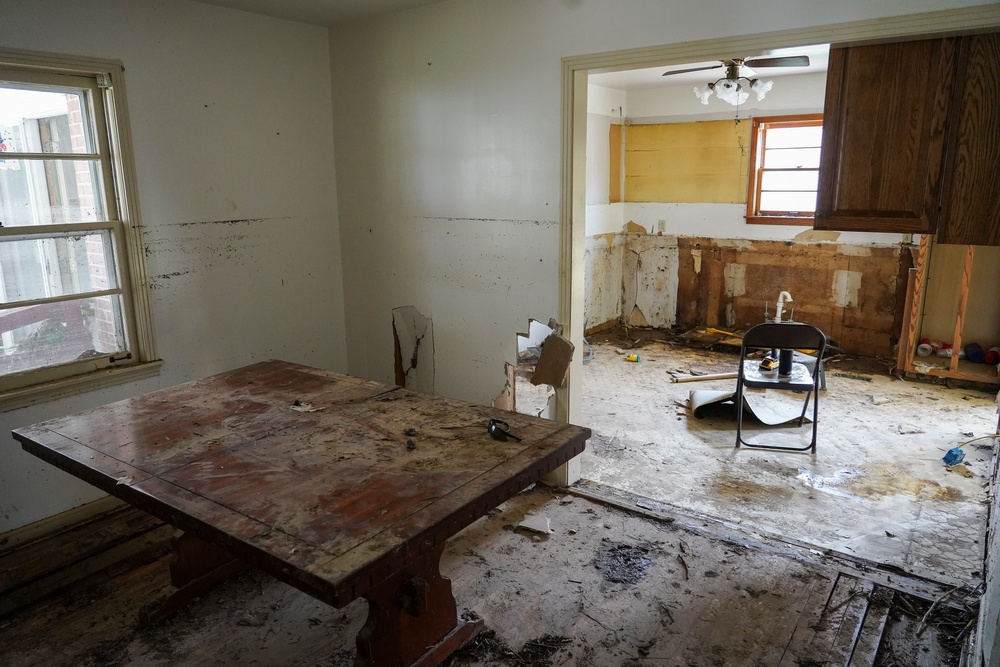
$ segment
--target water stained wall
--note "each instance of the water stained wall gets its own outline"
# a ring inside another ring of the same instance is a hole
[[[910,252],[902,252],[902,246],[733,239],[661,235],[627,232],[595,236],[587,244],[587,271],[586,314],[588,330],[615,321],[631,325],[686,329],[702,326],[744,330],[764,320],[765,308],[772,317],[779,292],[789,291],[795,300],[786,307],[786,318],[794,308],[794,319],[817,325],[847,353],[870,357],[891,355],[899,333],[905,282],[901,278],[912,263]],[[612,299],[618,277],[621,281],[618,303]]]

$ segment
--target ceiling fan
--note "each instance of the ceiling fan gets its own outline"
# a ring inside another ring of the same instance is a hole
[[[745,80],[752,91],[756,93],[758,100],[762,100],[773,85],[773,82],[752,78],[756,73],[752,68],[782,67],[807,67],[811,63],[807,55],[788,56],[745,58],[733,58],[721,61],[716,65],[712,65],[664,72],[662,76],[726,68],[726,75],[704,86],[695,86],[694,91],[702,104],[708,105],[708,99],[713,92],[722,99],[734,105],[744,102],[750,95],[739,81]]]

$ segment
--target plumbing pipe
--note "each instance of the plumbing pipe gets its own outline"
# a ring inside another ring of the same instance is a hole
[[[792,302],[793,300],[789,292],[787,291],[781,291],[776,304],[776,312],[774,320],[775,323],[779,323],[782,321],[782,317],[785,301]]]

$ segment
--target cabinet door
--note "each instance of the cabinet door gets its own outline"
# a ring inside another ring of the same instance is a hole
[[[941,218],[938,229],[938,242],[968,245],[1000,245],[1000,188],[997,183],[1000,172],[1000,32],[963,38],[959,52],[954,106],[956,119],[949,131],[949,149],[946,156]]]
[[[957,44],[949,38],[831,49],[825,102],[824,125],[815,228],[826,230],[916,233],[934,232],[937,221],[946,126],[951,101]]]

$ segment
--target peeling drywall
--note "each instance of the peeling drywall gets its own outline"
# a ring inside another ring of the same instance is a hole
[[[584,320],[586,329],[598,328],[610,322],[618,322],[622,316],[622,291],[623,249],[625,245],[625,237],[621,234],[606,234],[586,239],[584,254],[584,270],[586,275],[584,301]]]
[[[735,244],[720,239],[681,237],[677,240],[679,256],[677,324],[683,328],[698,326],[723,326],[744,329],[763,321],[766,306],[772,316],[777,295],[785,289],[794,296],[795,319],[817,325],[846,352],[867,356],[890,355],[897,335],[899,302],[897,284],[900,273],[901,246],[867,246],[860,249],[842,244],[763,241],[745,241]],[[701,252],[701,273],[694,271],[694,259]]]
[[[676,238],[657,235],[629,234],[624,252],[622,265],[623,305],[623,321],[635,326],[672,327],[676,320],[676,292],[678,261]]]
[[[394,340],[395,374],[397,384],[406,388],[427,393],[434,393],[434,345],[432,321],[411,305],[392,309],[392,323]]]
[[[838,307],[849,308],[858,304],[858,294],[861,286],[862,274],[856,271],[838,270],[834,271],[832,288],[833,304]]]

